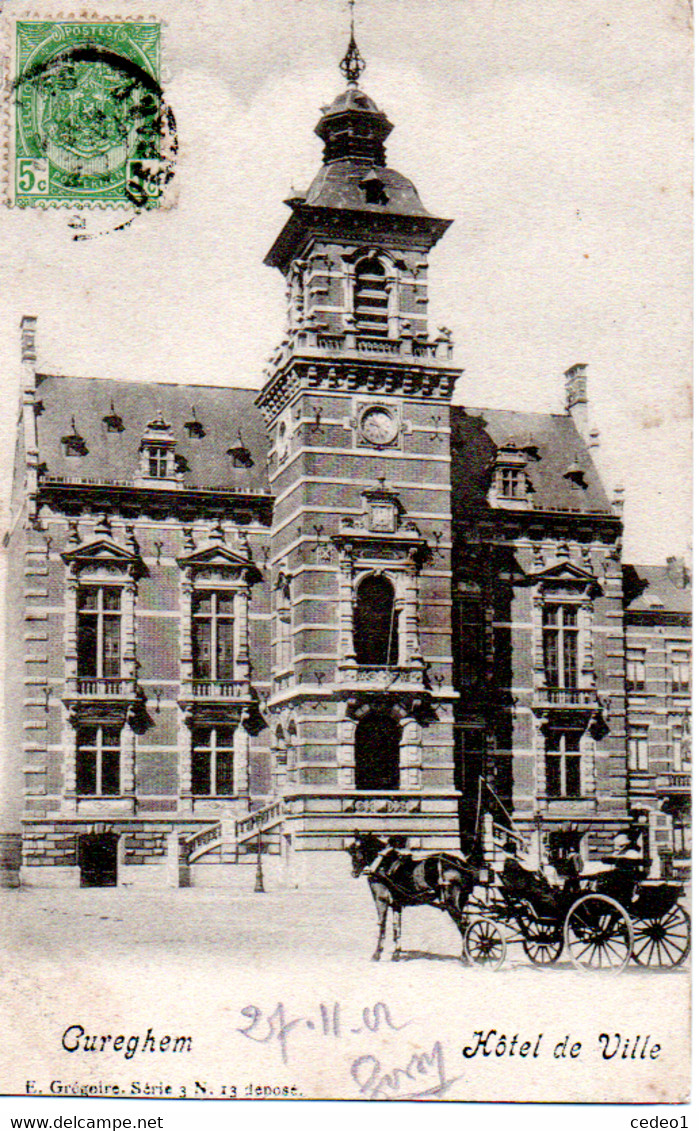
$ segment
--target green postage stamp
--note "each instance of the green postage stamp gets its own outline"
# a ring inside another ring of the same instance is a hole
[[[99,21],[18,19],[13,23],[10,83],[10,154],[9,171],[10,203],[20,207],[79,206],[157,207],[173,174],[176,141],[173,115],[163,100],[160,79],[161,28],[159,23],[124,20]]]

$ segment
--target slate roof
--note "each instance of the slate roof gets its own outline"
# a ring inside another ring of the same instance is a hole
[[[612,515],[613,511],[585,443],[568,415],[531,413],[453,406],[451,410],[453,504],[456,518],[488,507],[487,496],[498,451],[510,443],[527,452],[526,474],[532,488],[530,514],[539,511],[559,511],[589,514]],[[565,474],[574,463],[579,467],[584,485],[579,487]]]
[[[416,216],[430,216],[421,201],[416,188],[410,180],[396,170],[383,166],[371,166],[352,159],[347,159],[322,166],[306,193],[304,203],[310,206],[389,214]],[[366,201],[366,194],[360,183],[371,173],[381,181],[386,198],[384,202],[370,203]]]
[[[188,462],[181,482],[185,488],[221,488],[243,492],[268,492],[267,463],[268,441],[262,416],[253,403],[257,390],[161,383],[144,383],[86,378],[37,375],[37,401],[43,406],[37,417],[39,462],[45,464],[45,475],[76,481],[96,481],[132,484],[140,465],[139,447],[146,428],[160,414],[171,426],[176,445],[175,452]],[[84,456],[66,456],[61,437],[72,434],[71,418],[88,451]],[[251,467],[235,467],[227,449],[239,447],[238,429],[254,463]],[[193,419],[192,407],[206,434],[200,438],[189,435],[184,423]],[[122,419],[124,431],[110,431],[103,419],[112,412]]]
[[[691,580],[682,563],[673,567],[658,565],[631,565],[624,568],[624,587],[627,598],[625,605],[627,611],[642,613],[655,612],[661,615],[663,612],[692,614],[692,589]],[[680,584],[674,579],[678,573],[684,580],[684,585]]]

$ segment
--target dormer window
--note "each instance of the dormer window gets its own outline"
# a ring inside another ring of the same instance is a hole
[[[71,432],[61,439],[65,456],[79,457],[83,457],[87,455],[89,450],[84,439],[78,432],[76,426],[75,419],[71,417]]]
[[[227,454],[231,457],[233,468],[244,468],[248,469],[254,466],[254,460],[250,451],[244,444],[240,428],[238,434],[239,444],[235,447],[227,449]],[[280,434],[282,426],[280,424]]]
[[[489,494],[490,505],[510,505],[516,507],[528,506],[532,489],[527,473],[528,456],[523,448],[510,439],[500,446],[495,457],[493,474]]]
[[[206,435],[206,431],[203,425],[198,419],[195,406],[192,406],[192,415],[191,419],[185,422],[184,426],[190,439],[193,437],[200,439]]]
[[[360,186],[364,193],[366,204],[372,204],[383,205],[387,204],[389,199],[383,182],[373,169],[372,171],[360,180]]]
[[[120,415],[116,413],[113,401],[110,404],[110,412],[102,418],[108,432],[113,432],[120,433],[124,431],[124,426],[123,421]]]
[[[581,490],[587,488],[587,483],[583,469],[575,458],[564,473],[563,477],[567,479],[571,485]]]
[[[145,486],[156,481],[161,483],[167,481],[169,485],[180,485],[183,473],[189,468],[185,460],[175,452],[176,442],[170,425],[160,415],[147,425],[140,446],[140,464],[136,477],[136,484]]]

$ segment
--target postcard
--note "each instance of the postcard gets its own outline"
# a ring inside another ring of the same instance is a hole
[[[5,693],[0,858],[2,934],[0,1093],[37,1100],[116,1099],[685,1103],[689,1093],[691,782],[691,12],[685,1],[460,3],[456,0],[224,0],[96,0],[92,6],[5,2],[0,164],[3,555]]]

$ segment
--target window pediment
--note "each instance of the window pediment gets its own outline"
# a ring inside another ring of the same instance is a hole
[[[597,578],[593,573],[582,568],[569,560],[564,560],[552,566],[531,571],[528,575],[529,582],[539,584],[546,588],[556,586],[562,589],[582,590],[593,586],[596,592],[601,592]]]
[[[82,573],[89,569],[98,570],[102,569],[110,573],[120,572],[131,577],[145,576],[148,571],[138,552],[120,545],[111,539],[102,538],[75,546],[61,555],[65,563],[71,567],[75,573]]]
[[[251,559],[240,554],[219,542],[202,547],[184,556],[177,559],[180,567],[198,573],[205,571],[208,578],[223,577],[229,577],[233,574],[244,574],[247,582],[251,584],[261,580],[262,576],[260,571]]]

